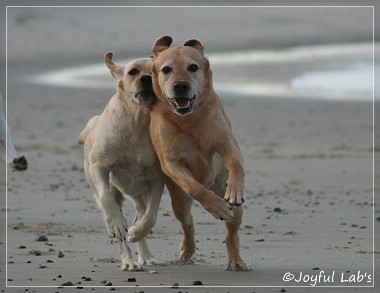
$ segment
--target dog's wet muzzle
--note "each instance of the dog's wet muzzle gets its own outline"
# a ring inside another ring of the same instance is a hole
[[[150,104],[151,103],[155,101],[156,97],[153,91],[154,90],[148,89],[138,92],[135,96],[135,98],[137,98],[140,103]]]

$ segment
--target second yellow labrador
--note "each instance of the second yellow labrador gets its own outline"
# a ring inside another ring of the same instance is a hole
[[[176,217],[181,223],[184,234],[179,261],[185,263],[189,261],[195,250],[194,227],[190,209],[194,198],[214,217],[225,221],[228,231],[226,239],[228,258],[226,270],[249,270],[240,255],[238,230],[241,224],[243,212],[241,205],[244,201],[244,174],[243,161],[238,144],[232,132],[230,122],[217,95],[214,91],[212,84],[212,75],[208,60],[204,57],[204,46],[200,41],[193,39],[186,42],[184,46],[169,48],[173,39],[169,36],[163,36],[156,41],[153,47],[154,62],[152,69],[153,86],[157,99],[152,108],[151,115],[150,131],[152,142],[159,158],[163,172],[169,177],[166,183],[171,195],[173,209]]]
[[[95,195],[96,200],[100,208],[108,229],[118,240],[119,246],[119,252],[122,263],[121,269],[130,271],[144,270],[144,264],[153,264],[154,260],[145,241],[145,236],[149,233],[156,221],[158,209],[164,186],[163,175],[149,136],[150,107],[156,98],[153,92],[151,74],[152,58],[142,58],[133,61],[126,66],[119,66],[112,62],[113,52],[108,52],[105,56],[105,62],[111,73],[117,82],[117,91],[113,96],[102,113],[90,119],[85,128],[79,136],[78,143],[84,144],[84,170],[88,181]],[[122,209],[123,195],[128,195],[133,202],[137,212],[132,226],[128,228]],[[130,250],[126,241],[137,242],[138,262],[134,261]]]

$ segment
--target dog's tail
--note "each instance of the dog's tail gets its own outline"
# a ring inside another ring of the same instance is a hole
[[[84,144],[85,141],[90,130],[91,129],[92,129],[99,117],[99,115],[92,117],[88,122],[85,128],[79,135],[77,141],[78,144]]]

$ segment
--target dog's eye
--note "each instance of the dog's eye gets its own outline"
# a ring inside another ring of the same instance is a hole
[[[162,71],[165,75],[166,74],[170,73],[172,69],[170,67],[166,66],[162,69]]]
[[[194,64],[192,64],[188,66],[188,70],[191,72],[195,72],[198,71],[199,68],[198,65]]]
[[[127,73],[132,76],[133,76],[137,74],[138,72],[139,71],[135,68],[132,69]]]

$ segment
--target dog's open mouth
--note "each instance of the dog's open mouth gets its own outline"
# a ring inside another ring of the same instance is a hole
[[[193,107],[196,97],[196,95],[195,95],[191,98],[184,97],[168,98],[168,99],[173,108],[174,108],[175,112],[181,115],[186,115],[191,113],[193,109]]]

